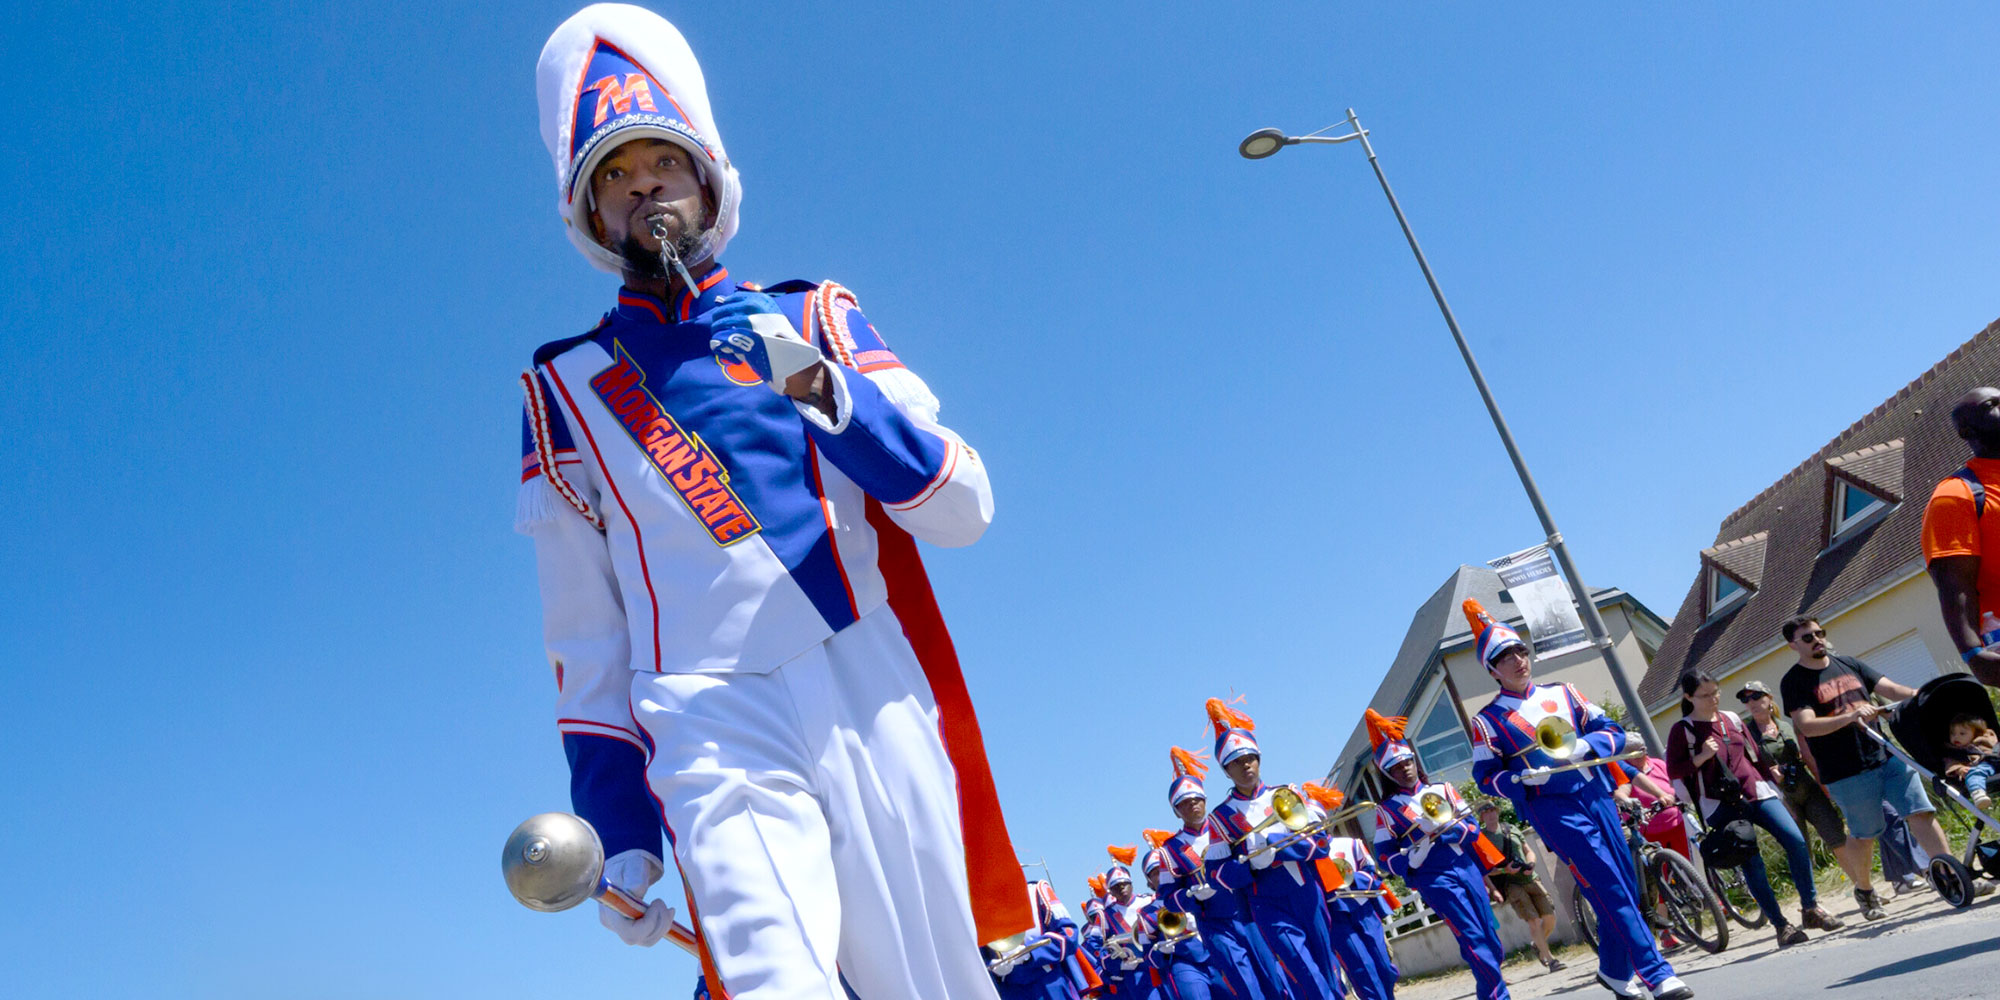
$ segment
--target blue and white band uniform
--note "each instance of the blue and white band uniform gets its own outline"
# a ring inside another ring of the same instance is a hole
[[[1388,951],[1382,919],[1389,911],[1387,900],[1378,892],[1384,884],[1372,853],[1360,840],[1343,836],[1327,837],[1325,846],[1328,862],[1344,863],[1350,872],[1343,887],[1347,891],[1378,891],[1371,899],[1328,895],[1327,902],[1334,951],[1345,976],[1359,1000],[1393,1000],[1398,971]]]
[[[1418,892],[1428,906],[1444,920],[1456,937],[1462,958],[1475,975],[1475,996],[1480,1000],[1506,1000],[1510,995],[1500,969],[1505,955],[1490,906],[1483,868],[1473,845],[1481,834],[1460,794],[1449,783],[1433,783],[1394,792],[1379,803],[1375,815],[1374,853],[1383,866]],[[1424,808],[1427,795],[1444,805],[1441,817]]]
[[[1278,786],[1260,785],[1253,796],[1234,789],[1210,811],[1212,828],[1236,844],[1235,853],[1250,864],[1249,902],[1251,917],[1271,953],[1284,987],[1296,1000],[1329,1000],[1344,993],[1333,952],[1323,890],[1313,862],[1320,852],[1316,837],[1291,838],[1282,823],[1251,832],[1272,813],[1272,796]],[[1308,799],[1304,805],[1315,820],[1324,819],[1324,813]],[[1260,850],[1288,839],[1288,844],[1275,850]]]
[[[1183,827],[1160,847],[1166,861],[1160,873],[1159,894],[1168,900],[1170,908],[1195,915],[1208,952],[1207,964],[1211,977],[1223,980],[1223,995],[1242,1000],[1263,1000],[1282,996],[1266,983],[1274,973],[1258,957],[1257,946],[1245,939],[1256,934],[1244,898],[1219,880],[1222,866],[1232,866],[1228,881],[1243,888],[1248,886],[1249,874],[1245,863],[1233,859],[1227,840],[1217,834],[1206,819],[1199,828],[1191,831]]]

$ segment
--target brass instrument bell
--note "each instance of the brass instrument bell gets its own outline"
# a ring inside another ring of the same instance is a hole
[[[1272,793],[1271,806],[1273,813],[1290,832],[1298,832],[1314,824],[1311,813],[1300,794],[1287,786],[1281,786]]]
[[[1339,874],[1344,885],[1350,879],[1355,869],[1352,862],[1343,857],[1337,857],[1332,860],[1333,866]]]
[[[1455,812],[1443,794],[1433,791],[1426,791],[1419,797],[1419,806],[1426,818],[1433,823],[1440,824],[1452,818]]]
[[[1158,914],[1157,923],[1163,939],[1169,941],[1178,940],[1192,934],[1194,930],[1194,921],[1192,916],[1183,911],[1163,910]]]
[[[1576,753],[1578,742],[1574,726],[1567,719],[1560,716],[1546,716],[1536,725],[1536,738],[1538,746],[1549,756],[1558,760],[1568,760]]]
[[[1012,960],[1025,954],[1028,950],[1026,943],[1029,932],[1024,931],[987,943],[986,947],[995,953],[996,957],[988,965],[996,966]]]

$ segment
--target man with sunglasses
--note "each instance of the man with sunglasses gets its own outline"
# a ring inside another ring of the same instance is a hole
[[[1886,802],[1904,816],[1921,846],[1933,857],[1951,852],[1918,773],[1856,727],[1879,727],[1880,712],[1870,695],[1899,700],[1914,696],[1915,690],[1886,677],[1857,658],[1833,654],[1823,626],[1813,617],[1801,616],[1781,624],[1781,634],[1800,659],[1780,680],[1782,706],[1805,745],[1831,798],[1844,816],[1855,854],[1866,859],[1886,826],[1881,806]],[[1876,921],[1886,916],[1866,867],[1856,865],[1849,873],[1856,881],[1855,897],[1864,918]]]

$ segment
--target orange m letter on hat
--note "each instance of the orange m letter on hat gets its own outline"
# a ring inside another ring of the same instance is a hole
[[[613,109],[622,114],[630,112],[635,99],[640,109],[650,112],[657,110],[650,92],[650,87],[644,74],[634,73],[625,76],[622,86],[616,76],[605,76],[587,86],[584,91],[596,90],[599,94],[592,128],[603,124]]]

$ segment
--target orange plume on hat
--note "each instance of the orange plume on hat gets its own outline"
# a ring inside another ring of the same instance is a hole
[[[1155,829],[1145,829],[1142,833],[1143,838],[1153,849],[1159,849],[1175,835],[1170,831]]]
[[[1219,698],[1208,698],[1205,706],[1217,737],[1232,728],[1254,731],[1255,723],[1249,716],[1231,707],[1232,703],[1240,703],[1244,698],[1240,695],[1231,702],[1226,702]]]
[[[1095,897],[1101,899],[1106,897],[1108,893],[1105,877],[1101,874],[1093,874],[1087,880],[1087,885]]]
[[[1170,759],[1176,777],[1191,776],[1204,779],[1209,771],[1208,765],[1203,760],[1199,751],[1190,751],[1176,746],[1170,748]]]
[[[1364,714],[1364,719],[1372,746],[1379,747],[1385,740],[1392,739],[1403,740],[1408,721],[1406,717],[1385,717],[1370,707]]]
[[[1466,617],[1470,630],[1476,638],[1485,628],[1496,621],[1477,599],[1467,599],[1462,604],[1462,610]]]
[[[1134,864],[1138,854],[1136,846],[1126,846],[1112,845],[1107,847],[1107,852],[1112,858],[1120,863],[1128,866]]]
[[[1325,787],[1312,782],[1305,782],[1301,787],[1303,794],[1308,798],[1326,810],[1333,810],[1339,808],[1345,800],[1344,793],[1338,789]]]

